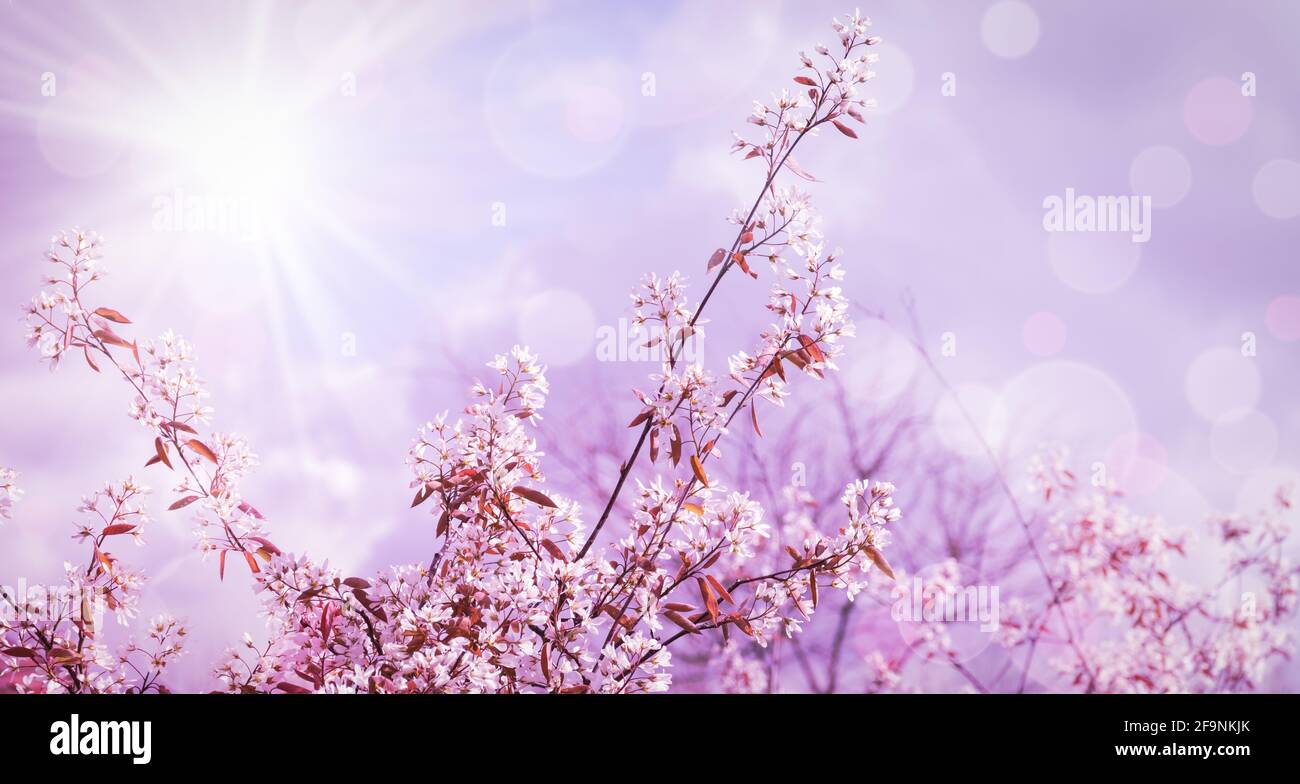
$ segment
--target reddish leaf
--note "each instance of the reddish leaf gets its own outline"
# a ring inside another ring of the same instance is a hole
[[[690,460],[691,466],[695,476],[705,487],[709,487],[709,483],[708,478],[700,461],[696,455],[691,455]]]
[[[540,506],[556,508],[557,504],[544,494],[536,490],[523,486],[515,486],[511,492],[524,498]]]
[[[803,347],[813,358],[816,362],[824,362],[826,357],[814,339],[806,335],[800,334],[798,339]]]
[[[567,562],[567,558],[561,548],[555,543],[548,539],[544,539],[540,542],[544,548],[554,559]]]
[[[710,272],[720,265],[726,257],[726,252],[723,248],[718,248],[712,254],[708,262],[706,272]]]
[[[646,409],[641,412],[629,423],[628,427],[631,428],[643,423],[650,418],[653,409]]]
[[[183,508],[197,500],[200,497],[196,495],[191,495],[180,499],[175,502],[168,507],[169,511]]]
[[[277,555],[281,553],[280,549],[267,539],[259,536],[251,536],[245,537],[260,544],[261,544],[264,549],[274,555]]]
[[[806,180],[814,182],[819,182],[820,180],[803,169],[799,165],[792,156],[787,156],[785,160],[785,166],[793,173]]]
[[[291,694],[311,694],[310,690],[299,685],[287,682],[282,682],[276,685],[275,689]]]
[[[817,86],[818,83],[813,79],[807,76],[800,75],[794,77],[794,81],[799,84],[807,86]]]
[[[137,526],[133,524],[118,523],[107,526],[101,532],[101,536],[110,536],[128,533],[134,530]]]
[[[751,414],[751,419],[754,430],[759,437],[763,436],[757,420],[756,407],[756,403],[751,402],[750,406]]]
[[[58,664],[64,664],[78,661],[82,657],[78,654],[64,648],[56,646],[49,650],[48,657],[51,662]]]
[[[854,130],[845,124],[838,120],[833,120],[832,123],[841,133],[851,138],[856,139],[859,137]]]
[[[159,455],[155,454],[146,462],[145,467],[147,467],[157,463],[161,462]]]
[[[94,314],[100,317],[119,324],[130,324],[131,322],[119,312],[110,308],[103,307],[95,309]]]
[[[716,598],[709,583],[705,579],[697,577],[697,581],[698,587],[709,614],[715,624],[718,622],[721,614]]]
[[[108,328],[93,331],[93,335],[98,338],[104,343],[129,348],[133,348],[133,344],[127,341]]]
[[[219,552],[219,580],[224,581],[224,574],[227,551],[223,550]]]
[[[264,516],[259,511],[246,501],[241,501],[238,507],[241,511],[254,517],[259,520],[265,520]]]
[[[196,439],[188,439],[185,443],[198,454],[215,464],[218,464],[218,458],[212,450],[202,442]]]
[[[751,637],[754,637],[754,630],[746,618],[738,612],[734,612],[727,617],[733,622],[746,634]]]
[[[701,632],[697,626],[678,612],[673,610],[667,610],[663,613],[669,620],[681,628],[693,634],[700,634]]]
[[[256,560],[252,554],[243,550],[243,554],[251,572],[256,573],[260,572],[260,569],[256,562]]]
[[[0,652],[8,656],[20,658],[36,658],[36,652],[29,648],[18,646],[2,649]]]
[[[156,436],[155,441],[156,457],[165,465],[171,470],[173,467],[167,454],[167,450],[161,438]]]
[[[731,604],[736,604],[735,600],[729,592],[717,579],[710,575],[706,575],[706,579],[719,597]]]
[[[877,567],[892,580],[896,580],[895,574],[881,552],[873,546],[868,545],[865,549],[866,554]]]
[[[434,494],[432,489],[426,486],[421,488],[416,494],[411,504],[410,508],[414,508],[423,503]]]
[[[745,254],[737,251],[733,256],[733,261],[740,266],[742,270],[756,280],[758,276],[748,265]]]
[[[88,348],[83,346],[83,352],[87,363],[91,369],[98,373],[100,370],[98,366],[93,361],[89,352]]]
[[[356,589],[367,589],[371,587],[370,583],[362,578],[356,577],[350,577],[343,580],[343,584]]]

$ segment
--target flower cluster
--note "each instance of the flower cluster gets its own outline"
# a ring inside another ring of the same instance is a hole
[[[87,496],[79,508],[84,520],[76,524],[73,539],[88,546],[85,566],[64,563],[64,583],[53,587],[31,586],[0,596],[0,687],[17,691],[91,693],[166,691],[159,678],[168,665],[184,652],[185,625],[165,615],[151,620],[145,646],[130,640],[115,652],[105,640],[104,614],[110,610],[123,627],[136,617],[139,593],[145,579],[110,551],[110,545],[128,538],[143,545],[143,530],[149,519],[139,501],[149,491],[129,478]]]
[[[1283,554],[1289,530],[1282,516],[1293,504],[1288,489],[1280,490],[1273,506],[1252,519],[1236,516],[1214,518],[1210,525],[1210,540],[1224,556],[1223,572],[1208,585],[1178,577],[1178,562],[1186,558],[1194,538],[1189,530],[1172,527],[1160,518],[1132,512],[1113,488],[1079,488],[1060,451],[1054,456],[1036,463],[1031,484],[1049,504],[1046,530],[1047,570],[1055,594],[1039,607],[1013,607],[1008,630],[999,636],[1004,645],[1026,651],[1026,668],[1034,646],[1056,646],[1059,652],[1051,662],[1068,685],[1096,692],[1211,692],[1250,690],[1259,683],[1273,659],[1290,657],[1300,578],[1300,569]]]
[[[10,468],[0,467],[0,519],[6,519],[11,517],[13,504],[20,499],[23,491],[16,486],[17,472]]]
[[[117,373],[133,390],[129,414],[153,435],[152,449],[145,466],[160,464],[180,475],[169,510],[181,509],[199,501],[195,531],[201,553],[218,553],[220,574],[224,575],[227,552],[238,553],[254,573],[260,569],[255,555],[267,560],[279,550],[266,538],[261,514],[240,496],[239,482],[258,461],[245,442],[236,436],[213,432],[202,438],[199,428],[209,425],[213,409],[203,402],[210,396],[193,363],[193,348],[184,338],[169,331],[154,340],[129,340],[117,331],[132,322],[112,307],[90,308],[84,301],[88,285],[104,277],[99,263],[104,242],[97,233],[75,230],[54,236],[47,258],[62,271],[45,279],[48,286],[26,308],[29,346],[38,346],[53,369],[69,350],[79,350],[92,371],[101,372],[101,364]]]

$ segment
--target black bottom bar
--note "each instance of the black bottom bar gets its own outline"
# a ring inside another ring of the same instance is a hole
[[[565,697],[229,696],[197,695],[77,697],[0,696],[0,748],[7,763],[26,763],[52,777],[67,767],[181,771],[234,766],[231,771],[325,771],[344,776],[341,756],[384,769],[435,770],[437,758],[475,759],[499,772],[510,768],[607,770],[611,775],[644,765],[697,771],[716,764],[738,775],[751,766],[767,780],[780,767],[811,774],[836,758],[878,772],[887,768],[965,772],[1058,774],[1100,767],[1149,771],[1273,767],[1294,761],[1297,695],[1149,696],[1026,695],[1022,696],[917,695],[913,696],[663,696],[636,698]],[[604,758],[617,767],[590,765]]]

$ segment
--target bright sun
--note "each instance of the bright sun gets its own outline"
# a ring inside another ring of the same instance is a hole
[[[255,100],[244,100],[225,104],[207,104],[181,118],[167,135],[177,156],[173,162],[180,171],[193,177],[200,186],[211,193],[256,204],[269,211],[283,213],[294,196],[302,192],[310,168],[305,163],[302,145],[305,138],[275,106]]]

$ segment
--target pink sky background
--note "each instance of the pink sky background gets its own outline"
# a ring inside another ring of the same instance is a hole
[[[143,614],[166,610],[192,619],[193,651],[173,679],[180,689],[204,688],[221,648],[261,626],[245,574],[199,563],[185,514],[163,512],[171,477],[141,466],[150,453],[147,434],[127,417],[127,388],[72,361],[51,375],[23,345],[18,306],[39,288],[48,236],[76,224],[107,237],[102,302],[130,316],[140,337],[173,328],[191,340],[212,390],[218,428],[247,436],[263,462],[244,487],[286,550],[308,550],[358,574],[429,555],[433,520],[410,504],[403,457],[420,422],[463,405],[465,377],[514,342],[529,344],[553,370],[549,437],[567,440],[595,422],[630,420],[650,363],[598,361],[596,332],[629,316],[627,293],[641,274],[681,269],[698,285],[710,252],[728,238],[724,217],[754,192],[760,172],[727,152],[754,99],[790,85],[796,52],[828,38],[830,17],[853,9],[819,2],[602,3],[542,2],[475,4],[316,0],[300,3],[74,3],[16,0],[0,7],[0,287],[15,311],[0,338],[0,464],[18,469],[26,495],[0,531],[0,583],[52,581],[80,551],[68,537],[80,495],[131,473],[156,488],[149,547],[121,552],[150,573]],[[1254,513],[1282,480],[1300,479],[1300,409],[1295,394],[1300,343],[1300,81],[1296,77],[1300,6],[1284,2],[881,2],[862,7],[885,41],[871,91],[881,104],[857,140],[816,140],[799,163],[826,182],[810,186],[831,244],[845,248],[848,294],[895,325],[863,324],[843,370],[866,413],[915,384],[939,443],[972,460],[979,449],[906,344],[905,296],[913,299],[931,352],[956,341],[941,369],[1013,467],[1046,441],[1064,440],[1083,466],[1101,460],[1121,473],[1138,507],[1197,524],[1209,511]],[[1151,196],[1151,241],[1134,244],[1127,233],[1051,234],[1043,229],[1044,198],[1076,194]],[[728,279],[701,357],[715,369],[761,325],[765,284]],[[257,227],[167,225],[179,190],[182,199],[250,205]],[[551,465],[552,482],[571,484],[563,468]],[[1271,686],[1295,688],[1289,672]]]

